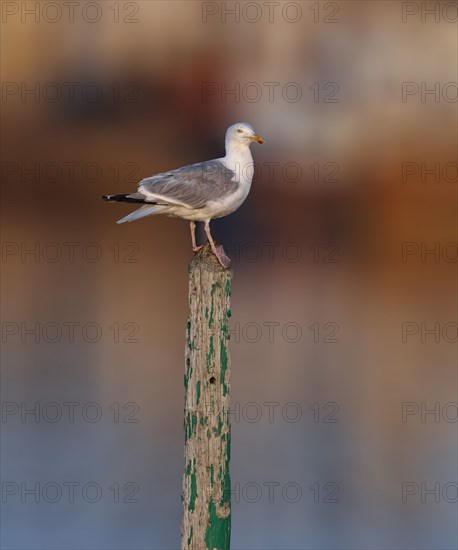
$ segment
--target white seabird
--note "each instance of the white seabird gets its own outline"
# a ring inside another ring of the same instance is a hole
[[[210,232],[210,220],[223,217],[237,210],[245,200],[250,190],[254,169],[250,146],[251,142],[264,143],[263,138],[256,134],[252,126],[246,123],[237,123],[227,129],[225,141],[226,155],[221,158],[190,165],[143,179],[138,186],[137,192],[128,194],[105,195],[101,197],[108,201],[143,203],[141,207],[118,221],[117,224],[133,221],[148,216],[158,214],[182,218],[190,221],[190,226],[193,252],[197,252],[202,247],[196,245],[195,232],[196,222],[204,222],[205,232],[213,252],[223,267],[229,267],[230,261],[222,247],[216,247]]]

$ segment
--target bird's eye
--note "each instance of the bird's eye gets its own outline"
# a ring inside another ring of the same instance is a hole
[[[243,134],[243,130],[240,128],[238,128],[237,131],[237,133],[241,134],[242,132]]]

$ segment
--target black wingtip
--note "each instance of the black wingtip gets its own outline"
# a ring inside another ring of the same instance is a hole
[[[102,195],[101,198],[109,202],[116,202],[137,203],[144,204],[145,202],[143,196],[139,194],[134,193],[134,194],[122,194],[106,195]],[[141,196],[143,198],[135,198],[135,194]]]

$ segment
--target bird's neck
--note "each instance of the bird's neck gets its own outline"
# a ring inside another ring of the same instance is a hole
[[[253,160],[250,149],[249,144],[236,144],[229,142],[226,145],[226,155],[224,159],[226,166],[232,170],[245,170],[248,166],[253,164]]]

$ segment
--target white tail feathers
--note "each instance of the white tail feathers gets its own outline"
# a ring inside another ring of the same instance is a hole
[[[126,216],[116,222],[117,224],[121,224],[127,222],[131,222],[141,218],[159,213],[164,209],[164,206],[156,205],[145,205]]]

